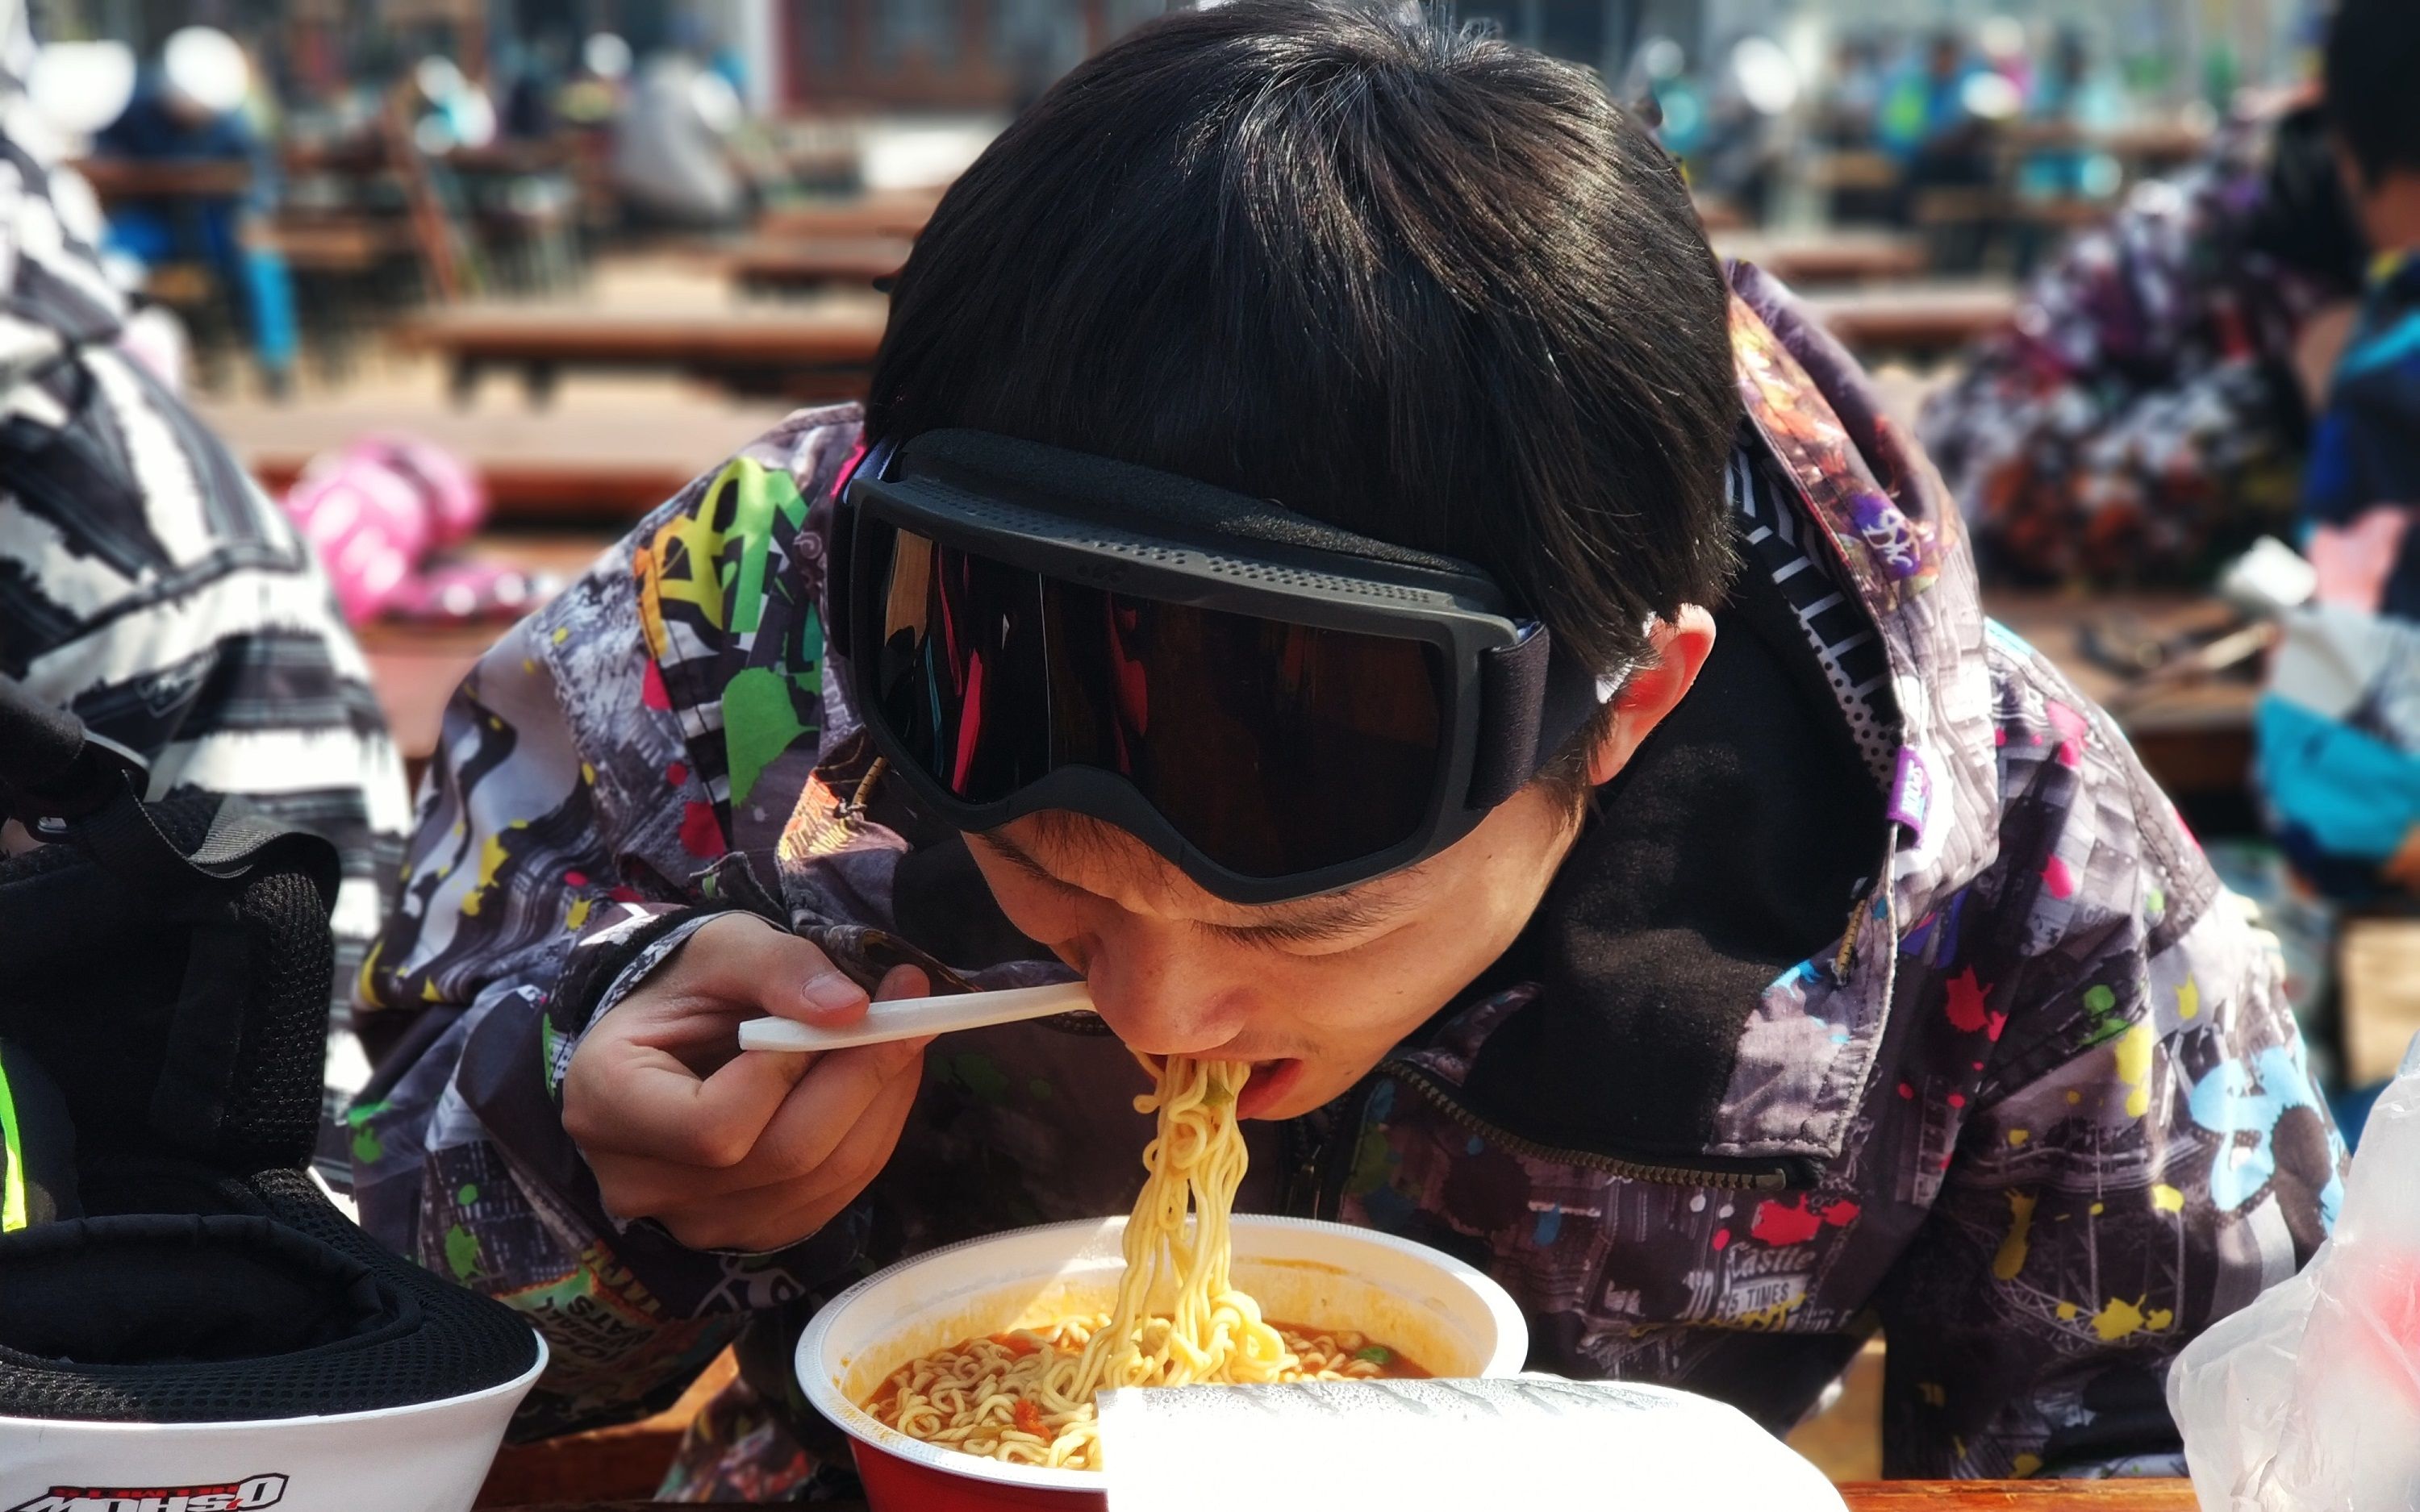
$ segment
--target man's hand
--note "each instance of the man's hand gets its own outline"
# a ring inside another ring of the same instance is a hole
[[[831,1027],[861,1018],[869,999],[818,949],[752,916],[735,915],[704,925],[656,973],[592,1026],[572,1057],[562,1089],[564,1125],[594,1171],[607,1211],[619,1219],[653,1218],[690,1248],[771,1251],[798,1242],[843,1211],[880,1170],[895,1146],[921,1080],[923,1040],[810,1054],[737,1050],[737,1025],[763,1013]],[[923,972],[904,965],[886,976],[877,995],[884,999],[922,995],[929,990]]]

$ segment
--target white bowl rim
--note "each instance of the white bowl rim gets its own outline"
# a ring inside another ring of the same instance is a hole
[[[939,1246],[894,1263],[855,1283],[819,1308],[801,1335],[794,1353],[793,1373],[813,1406],[860,1444],[936,1471],[996,1484],[1098,1494],[1108,1488],[1100,1472],[1013,1464],[916,1440],[885,1426],[832,1386],[829,1373],[816,1365],[831,1328],[854,1298],[900,1273],[949,1255],[1010,1240],[1054,1232],[1117,1232],[1128,1220],[1122,1214],[1107,1218],[1072,1220],[1012,1229]],[[1280,1215],[1233,1213],[1232,1227],[1333,1234],[1383,1247],[1422,1261],[1467,1288],[1484,1306],[1497,1331],[1497,1361],[1512,1344],[1520,1351],[1504,1373],[1515,1373],[1525,1365],[1528,1343],[1527,1322],[1514,1300],[1491,1275],[1435,1247],[1358,1226]],[[1484,1368],[1499,1368],[1494,1359]]]

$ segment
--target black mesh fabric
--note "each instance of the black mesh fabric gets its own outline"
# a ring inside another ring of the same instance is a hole
[[[247,886],[238,901],[239,917],[250,947],[252,1011],[247,1016],[221,1132],[230,1157],[239,1164],[286,1164],[305,1161],[315,1147],[322,1101],[322,1074],[334,949],[316,889],[307,878],[293,872],[276,872]]]
[[[66,1091],[75,1123],[95,1152],[153,1154],[164,1144],[206,1156],[221,1171],[302,1164],[317,1137],[333,947],[315,881],[300,871],[270,870],[230,885],[209,911],[216,923],[193,923],[63,844],[45,846],[0,864],[0,967],[10,989],[0,1002],[0,1031],[23,1043]],[[218,802],[194,798],[149,806],[163,835],[181,849],[200,845],[212,828]],[[194,1012],[180,1019],[178,1001],[196,988],[206,995]],[[173,1100],[159,1099],[163,1078],[178,1084]]]
[[[269,1170],[218,1188],[229,1212],[255,1214],[287,1228],[352,1267],[342,1286],[354,1287],[356,1274],[373,1288],[379,1310],[372,1325],[311,1348],[252,1358],[154,1361],[132,1365],[44,1358],[15,1350],[0,1333],[0,1416],[140,1423],[241,1422],[388,1409],[454,1397],[504,1383],[525,1372],[536,1360],[536,1336],[510,1310],[483,1296],[462,1289],[383,1249],[334,1210],[301,1171]],[[0,1240],[0,1285],[10,1272],[10,1245],[35,1231]],[[43,1342],[55,1349],[61,1329],[54,1322]],[[174,1248],[163,1252],[162,1264],[176,1263]]]
[[[242,1422],[386,1409],[454,1397],[513,1381],[536,1360],[536,1337],[513,1311],[387,1252],[336,1211],[302,1170],[316,1142],[332,953],[324,895],[307,860],[260,866],[241,879],[171,897],[144,890],[62,843],[0,864],[0,1032],[39,1063],[61,1092],[73,1126],[81,1218],[0,1237],[0,1292],[19,1282],[46,1300],[39,1312],[0,1300],[0,1416],[147,1423]],[[228,831],[212,799],[151,806],[161,834],[186,854]],[[210,1316],[173,1317],[177,1275],[194,1282],[182,1304]],[[307,1308],[295,1299],[306,1288],[322,1288]]]

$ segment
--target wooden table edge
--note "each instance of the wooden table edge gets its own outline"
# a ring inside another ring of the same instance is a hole
[[[1944,1481],[1892,1481],[1845,1484],[1838,1488],[1851,1512],[1987,1512],[2013,1508],[2024,1512],[2197,1512],[2190,1482],[2179,1479],[2120,1479],[2113,1480]],[[678,1504],[630,1501],[531,1504],[489,1512],[668,1512]],[[828,1512],[864,1512],[863,1503],[824,1503]]]

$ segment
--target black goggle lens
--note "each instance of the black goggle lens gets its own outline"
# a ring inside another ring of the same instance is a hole
[[[994,803],[1063,766],[1084,765],[1124,776],[1185,839],[1218,865],[1244,876],[1272,878],[1312,872],[1387,850],[1419,832],[1440,774],[1442,656],[1425,641],[1308,626],[1116,594],[1019,568],[868,520],[879,645],[857,650],[874,658],[873,710],[930,779],[966,803]],[[889,572],[879,572],[883,537],[889,539]]]

